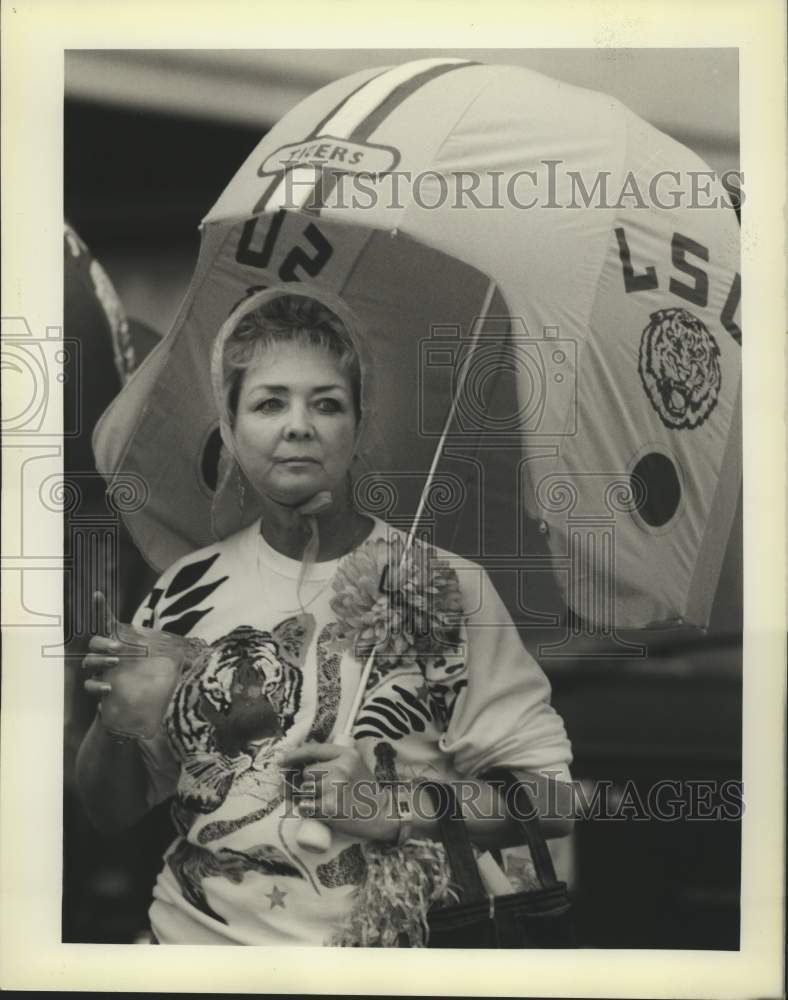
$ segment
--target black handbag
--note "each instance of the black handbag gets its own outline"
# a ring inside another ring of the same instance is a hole
[[[506,801],[512,801],[511,796],[522,797],[528,806],[524,816],[514,817],[522,829],[524,842],[529,845],[540,888],[495,896],[489,895],[481,879],[467,830],[455,794],[449,785],[438,786],[443,800],[439,806],[439,828],[453,877],[453,883],[460,896],[459,903],[431,910],[428,915],[429,933],[427,948],[554,948],[574,946],[571,923],[570,904],[566,883],[557,880],[551,856],[526,787],[508,771],[496,769],[484,775],[485,780],[500,782]]]

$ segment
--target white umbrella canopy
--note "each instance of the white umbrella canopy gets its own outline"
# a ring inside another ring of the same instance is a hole
[[[219,449],[208,361],[215,334],[234,305],[251,289],[288,282],[338,293],[363,321],[376,389],[356,495],[362,507],[407,528],[417,508],[437,448],[440,455],[419,526],[435,543],[485,564],[519,624],[537,621],[527,591],[553,579],[566,605],[603,630],[681,623],[707,625],[740,480],[738,276],[738,227],[725,192],[695,155],[604,95],[574,88],[521,68],[479,65],[459,60],[424,60],[389,69],[367,70],[320,89],[283,118],[254,150],[203,223],[201,253],[192,283],[173,329],[103,417],[94,437],[98,465],[107,475],[132,471],[145,477],[151,493],[146,507],[128,515],[129,527],[149,561],[158,568],[213,540],[212,514],[224,533],[260,515],[229,492],[214,497]],[[539,549],[529,545],[528,521],[539,524]]]

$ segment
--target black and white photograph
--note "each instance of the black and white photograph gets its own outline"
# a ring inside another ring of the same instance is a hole
[[[784,234],[762,228],[769,180],[775,212],[784,199],[784,163],[751,170],[753,133],[780,117],[754,100],[761,29],[732,42],[739,7],[721,5],[718,34],[667,32],[658,17],[560,26],[561,3],[528,32],[525,4],[494,41],[458,30],[458,44],[366,25],[363,45],[338,26],[263,30],[231,35],[214,11],[215,33],[176,35],[177,20],[132,26],[130,2],[106,37],[86,17],[78,30],[22,3],[28,34],[2,13],[29,48],[39,38],[62,53],[42,86],[58,122],[50,153],[26,148],[3,191],[4,244],[19,261],[3,271],[3,491],[4,797],[3,926],[10,927],[24,886],[43,914],[4,956],[3,986],[49,984],[49,964],[75,957],[68,988],[449,995],[774,996],[782,995],[785,640],[783,366],[779,349]],[[47,155],[36,225],[12,241]],[[4,145],[38,133],[27,119],[4,129]],[[785,23],[776,5],[754,4],[763,25]],[[410,971],[385,949],[424,949]],[[25,265],[54,272],[41,281],[12,282]],[[35,967],[29,934],[36,926],[47,959]],[[25,846],[8,801],[27,809]]]

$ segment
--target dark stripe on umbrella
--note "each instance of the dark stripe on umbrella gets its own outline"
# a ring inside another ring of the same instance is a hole
[[[348,94],[316,125],[305,139],[305,142],[318,137],[328,121],[341,110],[352,97],[374,80],[390,71],[386,69],[366,80]],[[256,203],[253,210],[255,214],[263,211],[273,193],[277,188],[284,177],[285,171],[280,171],[272,177],[266,189]]]
[[[393,111],[417,90],[432,80],[446,73],[479,64],[471,61],[463,63],[458,63],[433,67],[400,84],[391,94],[356,127],[350,137],[352,141],[365,141],[382,122]]]
[[[353,97],[371,83],[390,71],[390,67],[369,78],[347,94],[311,131],[307,139],[317,138],[325,127],[328,121],[336,115],[348,102]]]
[[[436,66],[424,71],[399,85],[368,115],[359,124],[348,137],[349,141],[365,142],[372,134],[389,115],[416,91],[430,81],[451,71],[477,65],[479,63],[470,61],[464,63]],[[338,173],[333,171],[322,171],[309,202],[309,212],[318,215],[335,187],[337,182]]]
[[[451,71],[479,64],[472,61],[432,67],[405,81],[397,87],[368,115],[359,124],[347,138],[351,141],[365,141],[380,124],[400,105],[417,90],[432,80]],[[323,171],[308,202],[308,211],[317,216],[336,185],[336,173]],[[307,139],[317,138],[320,132],[349,99],[378,77],[366,81],[343,99],[313,130]],[[255,206],[255,213],[262,211],[284,175],[283,173],[275,177]]]

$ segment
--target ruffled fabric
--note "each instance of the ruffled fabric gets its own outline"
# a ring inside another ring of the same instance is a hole
[[[363,847],[367,868],[366,879],[357,889],[352,909],[346,922],[328,943],[340,947],[425,947],[428,942],[428,913],[432,907],[448,905],[459,901],[458,894],[451,884],[451,874],[443,844],[428,840],[409,840],[401,847],[392,847],[366,842]]]

